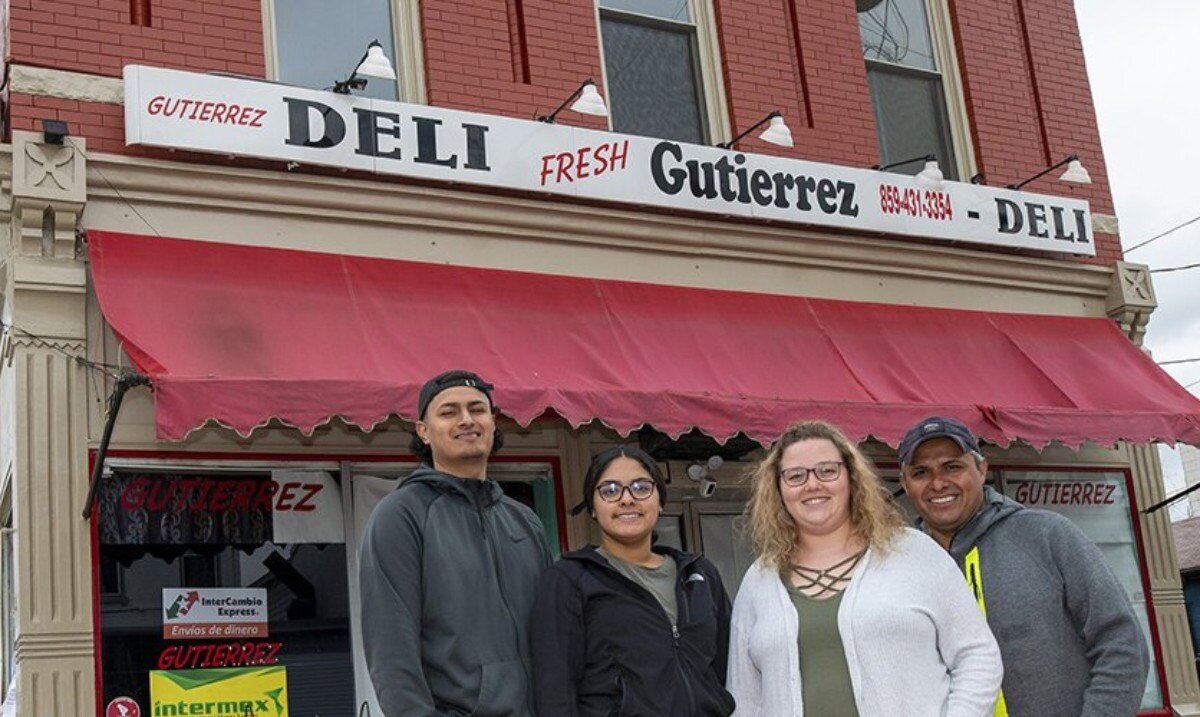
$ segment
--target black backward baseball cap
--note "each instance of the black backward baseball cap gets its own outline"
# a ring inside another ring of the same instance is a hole
[[[466,370],[450,370],[439,374],[428,380],[419,390],[417,420],[423,420],[426,411],[433,398],[444,390],[454,387],[463,386],[477,389],[485,395],[493,409],[495,408],[491,393],[494,387],[477,374]]]
[[[971,452],[980,453],[978,440],[964,423],[954,418],[934,416],[921,421],[909,429],[900,444],[898,451],[902,468],[910,463],[914,453],[921,444],[928,440],[936,438],[948,438],[956,443],[964,453]]]

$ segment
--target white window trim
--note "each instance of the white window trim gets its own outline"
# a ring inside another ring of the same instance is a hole
[[[692,24],[696,29],[696,40],[703,102],[701,107],[709,134],[708,141],[714,144],[728,141],[732,136],[724,84],[724,72],[720,53],[713,0],[687,0]],[[599,50],[601,73],[606,91],[608,87],[607,64],[601,27],[601,10],[599,2],[594,2],[594,14]],[[610,113],[607,122],[608,129],[612,132],[611,98],[605,97],[610,106]]]
[[[956,43],[947,0],[926,0],[926,10],[935,59],[941,78],[950,134],[960,181],[967,181],[978,171],[963,88]]]
[[[399,102],[426,104],[426,79],[424,69],[424,51],[421,29],[420,0],[389,0],[391,8],[393,45],[396,49],[396,57],[391,58],[397,73]],[[264,53],[267,79],[277,80],[279,63],[275,33],[274,0],[261,0],[264,38]],[[330,84],[340,78],[330,77]]]

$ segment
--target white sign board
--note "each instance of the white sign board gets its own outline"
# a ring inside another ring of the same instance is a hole
[[[268,636],[267,589],[263,588],[180,588],[162,588],[163,639],[171,640],[194,639],[214,640],[238,638],[264,638]]]
[[[344,539],[342,498],[338,484],[327,471],[291,471],[281,470],[272,472],[272,481],[281,487],[280,496],[286,495],[289,486],[294,486],[293,495],[309,497],[305,502],[294,501],[282,510],[277,502],[272,515],[272,540],[278,544],[307,543],[343,543]]]
[[[337,94],[260,81],[131,65],[124,68],[126,144],[155,146],[344,168],[400,176],[843,229],[1088,255],[1096,254],[1087,202],[948,181],[939,192],[920,188],[911,176],[570,127],[561,125]]]

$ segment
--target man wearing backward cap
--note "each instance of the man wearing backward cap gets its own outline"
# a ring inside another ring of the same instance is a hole
[[[423,464],[375,509],[366,527],[360,552],[360,580],[365,654],[376,694],[386,717],[426,717],[470,714],[482,717],[533,717],[527,629],[538,577],[552,561],[541,523],[533,511],[503,494],[499,484],[487,478],[488,457],[503,444],[490,394],[494,387],[470,371],[447,371],[427,381],[420,391],[413,447]]]

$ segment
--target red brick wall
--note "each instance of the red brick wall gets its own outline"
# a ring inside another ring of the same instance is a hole
[[[130,0],[9,0],[11,62],[119,77],[124,64],[136,63],[199,71],[218,71],[263,76],[265,71],[260,0],[150,0],[151,27],[132,24]]]
[[[977,161],[990,186],[1019,182],[1070,154],[1079,154],[1094,183],[1083,187],[1056,182],[1057,171],[1026,186],[1026,190],[1087,199],[1093,212],[1110,214],[1114,211],[1073,3],[1069,0],[950,0],[960,64]],[[1122,257],[1116,236],[1097,236],[1097,262],[1109,263]]]
[[[1079,189],[1044,178],[1028,189],[1088,199],[1094,212],[1113,212],[1072,0],[949,0],[977,162],[992,186],[1019,181],[1069,153],[1080,153],[1095,183]],[[746,128],[776,108],[784,112],[797,144],[791,151],[744,140],[744,149],[864,167],[878,161],[876,134],[853,4],[823,0],[714,0],[731,125]],[[553,108],[585,77],[602,78],[594,0],[441,0],[421,3],[428,100],[432,105],[528,118]],[[123,64],[139,63],[199,71],[221,71],[263,76],[265,64],[260,0],[149,0],[150,27],[133,24],[129,0],[10,0],[11,62],[119,77]],[[35,129],[39,117],[63,118],[98,151],[124,151],[119,107],[12,95],[11,127]],[[1097,261],[1107,263],[1120,257],[1116,236],[1099,236]],[[599,119],[571,116],[570,123],[602,128]]]

